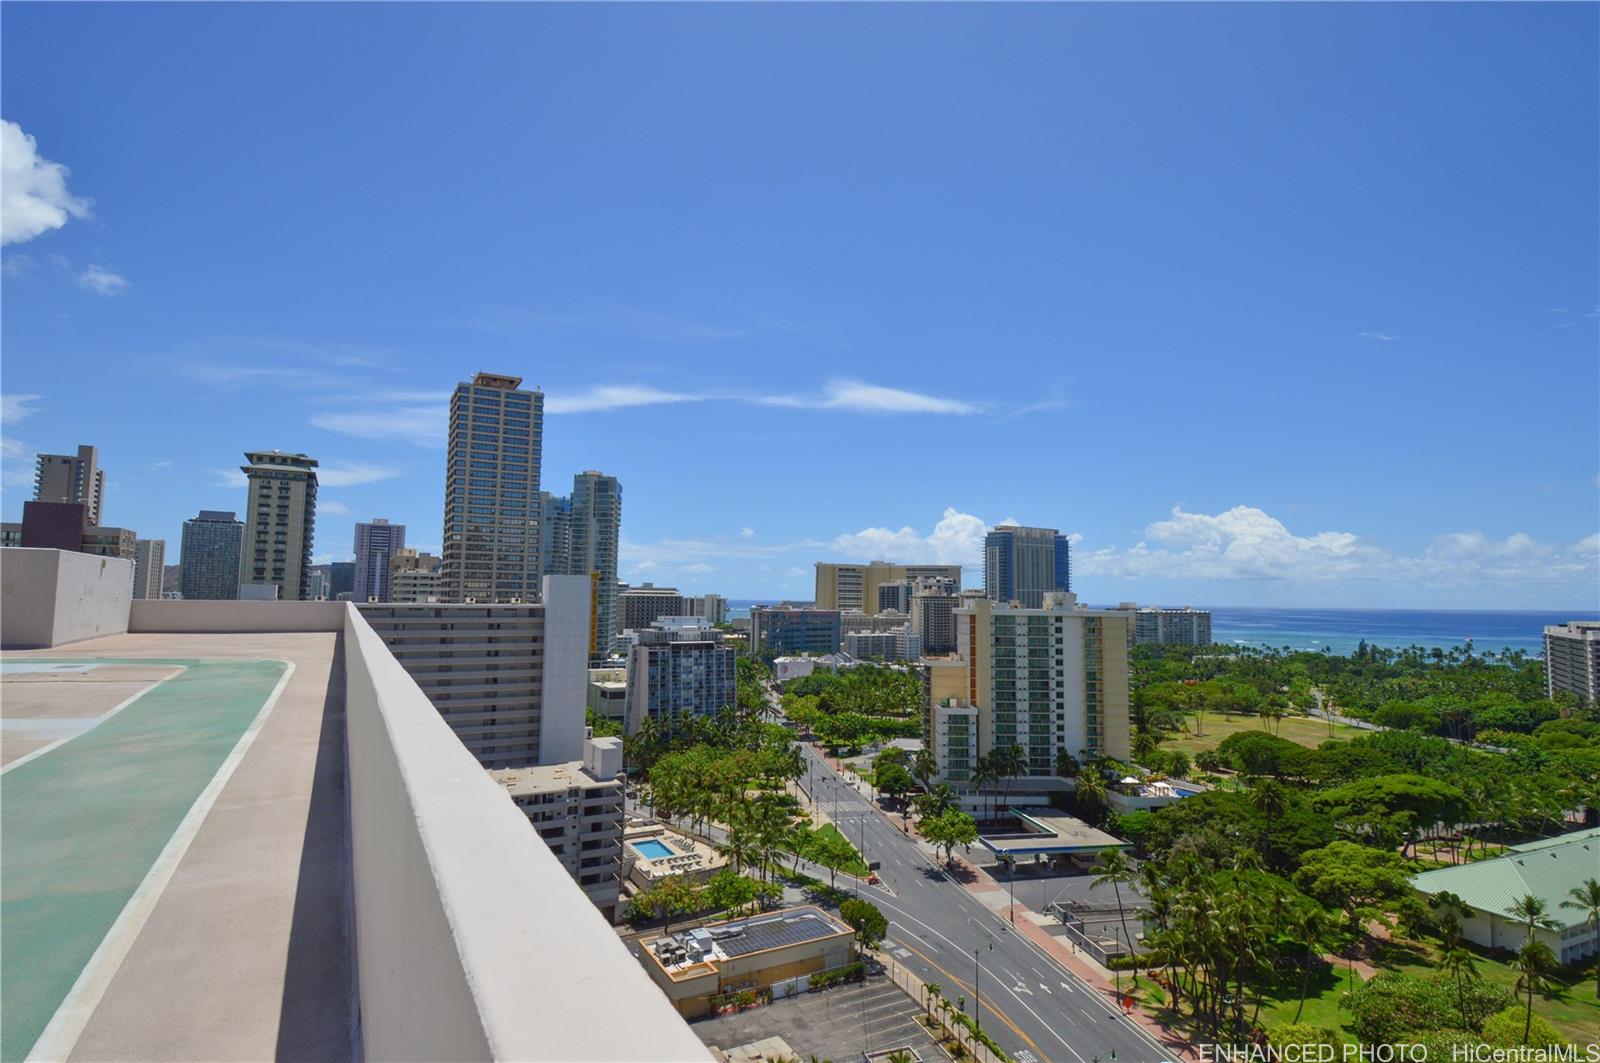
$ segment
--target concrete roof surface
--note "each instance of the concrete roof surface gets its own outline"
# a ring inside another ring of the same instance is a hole
[[[5,654],[4,660],[116,661],[82,674],[5,683],[7,713],[68,712],[75,701],[88,727],[21,764],[13,762],[4,776],[4,924],[10,975],[20,948],[34,948],[44,962],[32,968],[28,990],[6,977],[4,1057],[19,1058],[34,1050],[74,1059],[184,1059],[351,1058],[354,976],[348,894],[351,870],[345,842],[344,685],[340,634],[322,633],[117,635],[46,650]]]

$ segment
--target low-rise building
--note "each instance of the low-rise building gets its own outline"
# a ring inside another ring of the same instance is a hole
[[[603,719],[625,726],[627,711],[627,667],[590,668],[586,703],[588,711]]]
[[[1456,895],[1467,910],[1461,921],[1463,937],[1483,947],[1516,950],[1528,939],[1527,923],[1510,913],[1511,905],[1527,895],[1544,900],[1546,915],[1553,925],[1533,930],[1562,964],[1573,964],[1600,951],[1600,935],[1583,910],[1562,906],[1562,902],[1571,900],[1570,892],[1600,873],[1600,827],[1509,847],[1504,854],[1475,862],[1423,872],[1411,878],[1413,886],[1431,898],[1447,892]]]
[[[621,738],[585,738],[584,760],[490,771],[491,778],[500,783],[543,840],[608,920],[614,921],[620,888],[624,810]]]
[[[684,597],[683,602],[682,615],[701,617],[705,619],[714,627],[727,623],[728,604],[726,598],[719,594],[709,593],[704,595]]]
[[[775,999],[806,991],[811,975],[847,966],[851,961],[853,933],[848,926],[816,906],[802,906],[644,940],[639,951],[641,963],[682,1017],[693,1019],[714,1013],[723,998],[733,993],[770,991]]]
[[[884,660],[899,660],[899,651],[905,640],[893,632],[851,631],[844,634],[844,652],[859,659],[878,658]]]
[[[402,603],[424,603],[441,601],[443,596],[442,560],[438,557],[412,548],[400,548],[390,561],[389,600]]]
[[[1600,621],[1574,621],[1563,625],[1546,627],[1544,631],[1547,696],[1554,697],[1558,691],[1573,694],[1589,704],[1600,703]]]

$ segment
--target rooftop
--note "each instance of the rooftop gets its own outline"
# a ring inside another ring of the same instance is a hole
[[[581,760],[567,763],[489,770],[488,775],[512,796],[563,791],[576,786],[621,785],[614,779],[599,779],[589,773]]]
[[[1592,829],[1516,846],[1503,855],[1471,863],[1432,870],[1413,876],[1411,882],[1419,891],[1430,894],[1450,892],[1459,896],[1464,904],[1480,911],[1506,915],[1515,901],[1529,894],[1545,901],[1547,914],[1564,928],[1580,925],[1586,916],[1576,909],[1561,907],[1563,901],[1570,900],[1569,891],[1588,879],[1600,877],[1600,829]]]
[[[660,937],[645,943],[644,952],[672,978],[696,977],[729,960],[804,943],[849,935],[853,932],[843,923],[816,906],[801,906],[742,919],[712,924],[666,937]],[[662,955],[664,945],[669,955]]]
[[[132,563],[55,550],[0,549],[0,614],[5,642],[52,647],[0,655],[0,931],[8,953],[0,975],[0,1058],[146,1059],[391,1058],[562,1060],[706,1060],[707,1052],[502,788],[488,777],[356,609],[347,603],[128,600]]]
[[[1129,844],[1074,817],[1063,815],[1053,815],[1041,810],[1022,811],[1012,808],[1011,812],[1021,827],[1016,831],[986,832],[978,838],[982,845],[999,856],[1010,857],[1029,855],[1065,855],[1079,853],[1092,853],[1111,848],[1127,848]]]

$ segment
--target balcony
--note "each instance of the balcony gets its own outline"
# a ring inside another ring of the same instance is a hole
[[[7,948],[0,1002],[5,1058],[360,1059],[703,1060],[707,1053],[519,810],[473,759],[354,608],[346,603],[127,601],[131,561],[8,548],[1,552],[4,642],[34,646],[2,657],[5,725],[0,926]]]

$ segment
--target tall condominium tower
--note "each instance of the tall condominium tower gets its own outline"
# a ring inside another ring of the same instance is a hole
[[[278,585],[280,600],[306,600],[310,598],[310,574],[318,480],[315,470],[318,461],[305,455],[271,451],[246,452],[247,464],[240,467],[247,477],[249,488],[246,518],[246,536],[240,560],[238,579],[240,585]]]
[[[621,513],[621,489],[617,478],[592,470],[575,475],[571,500],[571,542],[568,574],[588,574],[596,581],[590,659],[598,663],[610,654],[613,641],[619,633],[617,574]]]
[[[1566,624],[1547,626],[1544,630],[1547,695],[1553,699],[1558,692],[1572,693],[1589,705],[1600,704],[1600,621],[1571,621]]]
[[[446,599],[456,602],[535,602],[540,592],[540,556],[539,515],[543,393],[520,389],[521,377],[478,372],[471,382],[460,382],[451,398],[441,588]]]
[[[380,602],[391,601],[391,566],[394,558],[405,546],[405,524],[392,524],[385,518],[375,518],[371,523],[356,523],[354,534],[355,565],[352,597],[354,601],[363,603],[373,599]]]
[[[1001,602],[1015,601],[1028,608],[1040,608],[1045,592],[1070,592],[1070,547],[1067,537],[1052,529],[1005,525],[988,532],[985,542],[985,596],[991,600]]]
[[[98,467],[96,447],[80,444],[75,455],[38,454],[36,460],[35,487],[35,501],[77,503],[85,505],[88,526],[94,526],[102,524],[102,507],[105,490],[105,473]]]
[[[161,599],[163,585],[165,540],[136,539],[134,546],[134,559],[135,563],[133,597],[137,599]]]
[[[549,574],[568,574],[571,569],[571,498],[540,491],[540,540],[541,572]]]
[[[180,592],[184,600],[231,600],[237,598],[244,527],[232,511],[202,511],[196,517],[183,523],[181,543]]]
[[[961,565],[920,565],[873,561],[866,564],[815,563],[816,579],[815,604],[817,608],[856,611],[872,614],[884,611],[884,606],[880,605],[879,585],[890,583],[901,583],[922,578],[937,578],[951,581],[954,589],[960,589]]]

